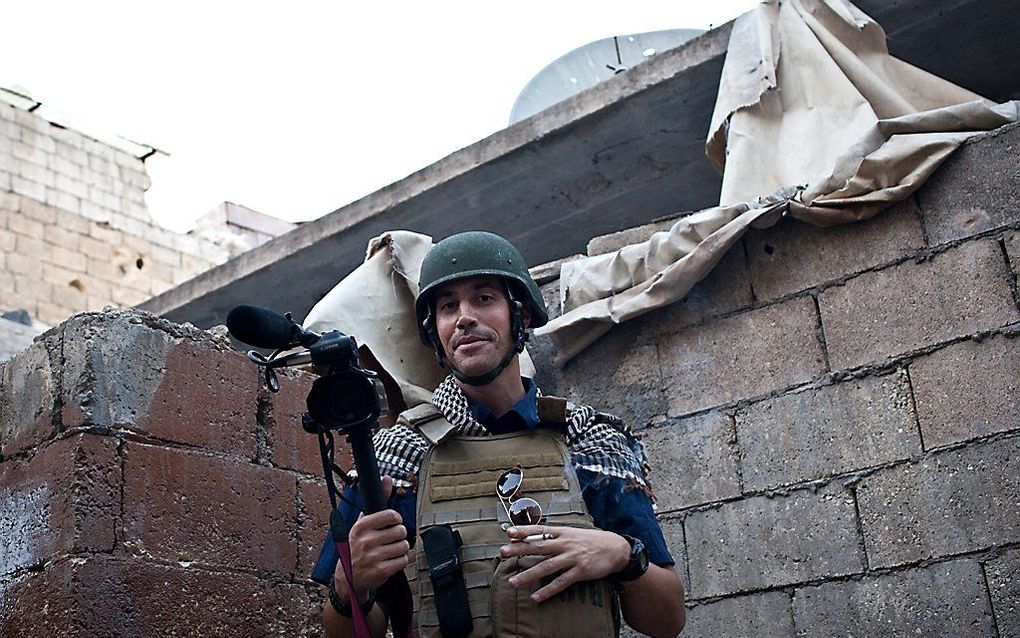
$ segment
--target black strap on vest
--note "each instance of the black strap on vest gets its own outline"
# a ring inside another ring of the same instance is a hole
[[[473,624],[461,562],[460,549],[462,542],[460,534],[448,525],[438,525],[429,528],[420,533],[429,568],[429,576],[433,586],[437,613],[441,634],[447,638],[456,638],[466,636],[473,630]]]

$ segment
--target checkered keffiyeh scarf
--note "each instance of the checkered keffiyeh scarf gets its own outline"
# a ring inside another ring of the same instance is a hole
[[[643,447],[628,427],[615,417],[597,412],[590,406],[574,406],[566,426],[566,442],[575,468],[624,479],[630,484],[648,491],[646,476],[648,467]],[[393,476],[396,487],[408,487],[413,484],[429,444],[416,429],[405,424],[400,423],[375,433],[374,442],[381,475]],[[470,409],[468,400],[450,375],[434,392],[432,403],[456,429],[456,434],[467,436],[492,436],[483,426],[476,421]]]

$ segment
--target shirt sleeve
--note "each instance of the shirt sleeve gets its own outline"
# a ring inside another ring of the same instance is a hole
[[[604,530],[640,539],[646,547],[650,562],[660,566],[671,566],[676,563],[668,548],[654,512],[651,500],[643,489],[630,487],[624,479],[579,469],[577,473],[582,492],[587,506],[596,526]]]
[[[324,585],[328,584],[333,576],[339,556],[327,525],[322,547],[311,574],[311,580]],[[411,539],[416,535],[415,523],[416,494],[409,490],[396,490],[388,501],[388,507],[397,511],[400,515]],[[346,499],[341,501],[339,508],[346,525],[349,529],[357,520],[364,507],[364,502],[359,492],[354,487],[346,487],[343,494]]]

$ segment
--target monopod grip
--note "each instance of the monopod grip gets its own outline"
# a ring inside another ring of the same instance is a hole
[[[358,474],[358,488],[364,498],[366,506],[366,513],[375,513],[385,509],[387,499],[383,492],[377,461],[371,437],[371,430],[369,426],[355,428],[348,433],[348,441],[351,447],[352,455]]]

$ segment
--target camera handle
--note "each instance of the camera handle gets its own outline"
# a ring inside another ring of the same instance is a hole
[[[358,475],[358,489],[361,493],[366,505],[366,513],[374,513],[386,509],[387,495],[383,494],[380,474],[371,435],[374,423],[349,429],[346,433]]]

